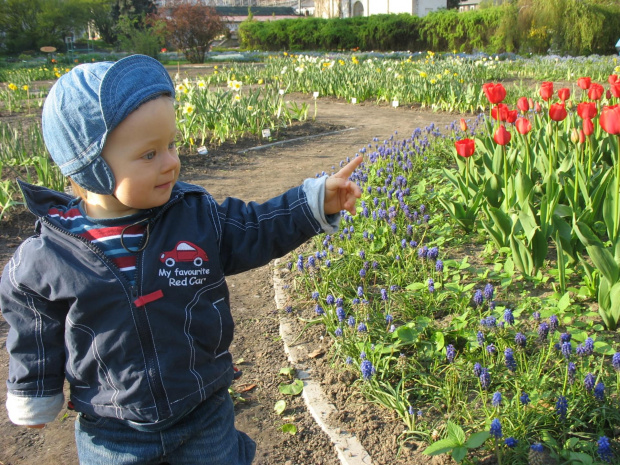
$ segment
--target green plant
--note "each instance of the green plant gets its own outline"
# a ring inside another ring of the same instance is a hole
[[[463,461],[471,449],[475,449],[483,445],[490,435],[488,431],[477,432],[467,438],[462,428],[458,425],[448,420],[446,425],[447,437],[433,443],[424,450],[423,453],[431,456],[450,453],[453,459],[458,463]]]

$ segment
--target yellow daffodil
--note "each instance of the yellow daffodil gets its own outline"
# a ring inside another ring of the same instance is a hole
[[[357,57],[353,56],[352,58],[352,62],[355,64],[359,64],[359,61]]]
[[[217,70],[218,68],[217,64],[216,66],[215,64],[214,69]]]
[[[427,73],[421,71],[420,73],[419,71],[419,74],[421,78],[425,78],[427,77]]]
[[[206,84],[204,80],[200,80],[198,81],[197,82],[197,86],[202,89],[206,87]]]
[[[430,82],[431,84],[435,84],[437,81],[435,79],[431,79]]]
[[[341,65],[345,65],[345,64],[344,60],[340,59],[339,58],[338,63]]]
[[[11,83],[8,86],[9,89],[13,91],[16,91],[17,90],[17,86],[15,84]]]
[[[57,72],[55,72],[55,76],[56,78],[60,78],[61,76],[61,74]]]
[[[262,85],[264,83],[263,79],[259,79],[258,82],[259,85]]]
[[[182,84],[178,84],[176,87],[176,92],[181,93],[186,93],[185,88],[186,87]]]
[[[190,146],[193,146],[194,145],[194,141],[192,137],[190,137],[189,140]]]
[[[23,85],[22,88],[24,91],[28,91],[29,90],[29,86],[27,85]]]
[[[235,94],[234,99],[235,102],[237,102],[241,100],[241,98],[239,94]]]
[[[183,113],[189,115],[193,114],[194,110],[195,112],[195,108],[190,102],[186,102],[184,105],[183,109]]]
[[[253,111],[254,107],[253,106],[249,106],[247,107],[248,111]]]

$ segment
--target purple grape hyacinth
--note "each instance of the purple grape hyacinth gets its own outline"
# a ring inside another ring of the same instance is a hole
[[[449,344],[446,348],[446,356],[449,363],[453,363],[454,359],[456,355],[456,351],[455,347],[451,344]]]
[[[490,431],[491,436],[496,437],[494,438],[499,439],[503,437],[502,429],[500,421],[496,418],[491,422]]]
[[[363,360],[360,365],[360,369],[364,380],[370,380],[372,376],[374,373],[375,369],[372,364],[369,360]]]
[[[473,300],[472,298],[474,308],[476,308],[482,305],[484,300],[482,291],[478,290],[476,290],[473,296]]]
[[[565,420],[567,415],[568,409],[568,401],[566,397],[564,396],[559,396],[557,401],[556,404],[556,412],[559,417],[561,420]]]
[[[610,463],[612,462],[614,454],[611,448],[610,440],[605,436],[601,436],[597,442],[598,447],[597,451],[600,458],[604,461]]]

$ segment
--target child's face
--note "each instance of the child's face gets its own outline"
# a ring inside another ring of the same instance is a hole
[[[169,200],[172,189],[179,176],[180,164],[175,144],[175,140],[177,132],[173,102],[171,98],[163,97],[145,103],[119,124],[108,136],[101,155],[111,168],[116,181],[114,196],[106,196],[105,207],[112,216],[121,216],[130,214],[138,210],[161,206]]]

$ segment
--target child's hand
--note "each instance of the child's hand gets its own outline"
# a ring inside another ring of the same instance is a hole
[[[363,156],[357,156],[335,174],[329,177],[326,182],[324,205],[324,211],[326,215],[334,214],[346,209],[354,216],[356,212],[356,200],[361,197],[361,190],[357,184],[348,180],[355,169],[363,162]]]

